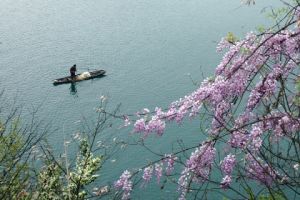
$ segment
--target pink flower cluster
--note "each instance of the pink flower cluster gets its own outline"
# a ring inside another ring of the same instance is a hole
[[[238,148],[243,149],[245,148],[247,144],[249,139],[249,135],[247,131],[248,130],[242,129],[235,131],[232,133],[230,138],[228,142],[232,148]]]
[[[198,148],[194,151],[186,162],[186,165],[184,169],[181,173],[181,175],[178,181],[179,188],[177,189],[180,191],[181,195],[180,194],[180,199],[185,199],[185,196],[187,192],[189,181],[191,181],[197,183],[201,183],[207,180],[208,180],[216,154],[216,150],[209,141],[208,143],[203,143],[200,148]]]
[[[233,170],[236,163],[235,155],[229,154],[228,154],[221,163],[221,168],[222,172],[226,175],[231,175]]]
[[[263,121],[262,121],[255,125],[263,132],[268,131],[272,131],[274,134],[274,138],[279,138],[285,136],[290,136],[300,131],[300,120],[298,117],[294,117],[285,113],[281,112],[271,112],[271,113],[264,117]]]
[[[143,177],[144,183],[148,183],[151,179],[153,175],[154,174],[155,174],[157,181],[158,184],[160,181],[160,179],[163,173],[163,168],[165,165],[165,173],[167,176],[171,174],[174,169],[175,162],[177,159],[178,158],[171,154],[166,154],[164,158],[163,158],[161,162],[155,164],[154,166],[152,165],[149,166],[144,169],[142,179]]]
[[[156,163],[155,166],[154,171],[155,169],[155,173],[157,180],[158,185],[160,182],[161,176],[162,178],[163,170],[163,166],[162,168],[163,164],[161,163]]]
[[[264,97],[269,97],[274,94],[276,88],[276,84],[279,77],[282,75],[283,71],[280,67],[281,66],[276,66],[273,71],[273,72],[269,74],[260,82],[257,85],[252,91],[250,95],[248,100],[247,109],[248,111],[252,111],[258,103]]]
[[[265,185],[271,186],[278,174],[275,170],[257,156],[263,144],[262,138],[267,133],[276,138],[291,136],[300,131],[300,119],[287,108],[280,107],[278,97],[285,95],[284,103],[288,107],[293,105],[294,93],[290,96],[282,92],[282,81],[294,80],[290,76],[299,73],[295,70],[300,62],[300,29],[286,29],[276,32],[268,32],[258,36],[251,32],[246,35],[245,39],[232,43],[223,38],[217,48],[217,52],[228,48],[215,72],[215,76],[204,80],[198,89],[178,100],[171,103],[168,109],[156,108],[152,115],[147,108],[140,114],[134,125],[134,132],[139,133],[144,133],[144,137],[153,132],[160,136],[165,132],[166,122],[173,121],[181,123],[186,116],[193,117],[198,115],[203,106],[211,113],[212,119],[209,131],[209,139],[193,152],[187,160],[178,180],[180,199],[185,199],[190,183],[201,183],[207,180],[213,167],[216,154],[214,144],[219,137],[226,140],[227,144],[237,152],[245,155],[246,171],[248,177]],[[143,178],[145,182],[149,182],[154,173],[159,181],[165,166],[166,176],[173,170],[175,161],[174,157],[167,155],[162,162],[144,169]],[[232,181],[232,174],[236,161],[236,155],[228,154],[221,163],[221,169],[224,176],[220,183],[221,188],[225,189],[229,187]],[[300,19],[300,11],[299,7],[295,11],[296,20]],[[131,121],[126,118],[126,124]],[[243,103],[237,103],[237,99]]]
[[[119,180],[117,180],[114,184],[115,188],[120,189],[123,191],[122,200],[126,200],[130,198],[130,193],[132,190],[132,181],[130,179],[132,175],[131,174],[128,170],[125,170],[120,177]]]
[[[256,152],[258,152],[261,146],[263,141],[262,142],[261,136],[263,133],[263,132],[260,127],[256,124],[255,123],[252,127],[252,129],[250,133],[251,142],[249,149],[250,150]]]
[[[249,154],[247,154],[246,157],[246,169],[248,177],[249,178],[257,181],[265,185],[269,186],[273,185],[272,184],[276,179],[276,177],[278,173],[269,165],[265,163],[257,156],[254,157],[253,155]]]
[[[208,179],[215,156],[216,152],[215,148],[209,143],[207,143],[198,148],[193,152],[192,153],[190,157],[187,161],[186,164],[186,168],[190,170],[189,171],[194,173],[199,180],[206,180]]]
[[[150,180],[151,180],[153,172],[153,166],[148,166],[150,167],[146,167],[144,170],[143,177],[142,177],[147,184]]]
[[[229,50],[224,56],[222,61],[217,68],[215,78],[204,80],[200,87],[192,93],[172,103],[167,111],[163,111],[159,108],[155,109],[156,114],[152,116],[150,120],[143,118],[137,120],[134,126],[135,132],[143,132],[147,135],[151,132],[155,132],[159,135],[162,135],[165,128],[165,120],[174,120],[180,123],[186,115],[195,117],[201,108],[203,103],[210,105],[214,113],[215,119],[212,123],[212,133],[216,134],[223,122],[226,122],[226,118],[228,111],[232,108],[231,103],[233,98],[243,95],[246,90],[248,81],[252,79],[251,77],[256,76],[258,70],[263,67],[268,60],[272,57],[278,62],[271,73],[264,78],[251,92],[249,98],[247,108],[251,112],[264,96],[271,96],[275,90],[278,77],[282,75],[287,74],[297,65],[295,62],[299,56],[299,48],[300,40],[299,33],[286,30],[274,36],[267,34],[259,38],[253,33],[249,33],[244,40],[239,41],[234,45],[224,41],[220,43],[219,48],[229,48]],[[288,58],[294,58],[285,64],[281,64],[279,59],[280,53],[284,50],[289,53]]]
[[[235,155],[229,154],[228,154],[221,163],[221,171],[226,175],[223,178],[223,179],[220,184],[222,189],[227,189],[230,185],[232,181],[231,175],[233,171],[234,167],[236,164],[236,160]]]
[[[177,157],[176,157],[171,154],[166,154],[164,159],[163,162],[167,165],[166,168],[166,175],[170,175],[173,170],[174,170],[174,166],[175,162],[177,159]]]
[[[165,122],[161,120],[161,119],[156,116],[153,116],[151,120],[146,124],[145,120],[142,118],[136,121],[134,125],[134,131],[137,132],[144,132],[146,137],[150,132],[155,132],[159,135],[162,135],[165,128]]]

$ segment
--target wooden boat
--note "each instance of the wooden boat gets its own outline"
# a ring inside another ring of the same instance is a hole
[[[95,78],[104,76],[105,72],[105,70],[94,70],[96,71],[86,72],[85,72],[78,74],[74,77],[69,76],[53,80],[53,84],[56,85],[68,83],[72,83]]]

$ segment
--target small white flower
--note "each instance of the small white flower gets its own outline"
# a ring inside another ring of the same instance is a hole
[[[106,100],[108,98],[105,96],[103,94],[100,98],[100,99],[102,102]]]
[[[81,139],[80,134],[78,131],[75,135],[74,133],[73,139],[75,139],[76,141],[76,139],[80,140]]]
[[[285,174],[285,177],[284,175],[280,181],[282,183],[283,183],[289,180],[289,179]]]
[[[144,108],[143,110],[145,114],[148,113],[150,113],[150,110],[148,108]]]

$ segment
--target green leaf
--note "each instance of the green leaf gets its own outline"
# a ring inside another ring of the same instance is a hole
[[[228,32],[228,33],[225,38],[228,42],[233,44],[238,41],[238,39],[232,32]]]

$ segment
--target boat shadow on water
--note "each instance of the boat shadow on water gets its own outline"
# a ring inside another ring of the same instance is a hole
[[[70,90],[70,94],[75,96],[78,97],[76,85],[76,83],[71,83],[69,90]]]

